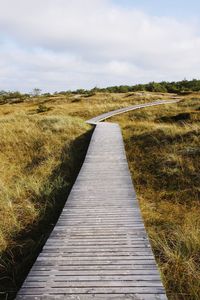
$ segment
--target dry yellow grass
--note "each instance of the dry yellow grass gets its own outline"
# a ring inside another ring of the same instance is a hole
[[[1,149],[0,156],[0,164],[1,168],[0,185],[1,190],[0,199],[0,209],[2,213],[0,221],[0,249],[4,251],[12,239],[13,235],[24,229],[28,225],[33,223],[44,212],[46,204],[37,200],[41,195],[41,190],[48,180],[53,171],[61,164],[61,159],[62,149],[70,146],[70,142],[89,129],[82,120],[68,116],[27,116],[24,114],[19,114],[14,117],[10,116],[4,117],[0,119],[0,145]]]
[[[0,297],[5,300],[8,295],[11,299],[20,283],[49,232],[52,228],[51,224],[55,222],[61,208],[84,156],[86,147],[89,141],[85,134],[90,130],[90,126],[85,124],[85,120],[100,113],[141,101],[132,94],[128,95],[110,94],[97,94],[92,97],[76,96],[71,95],[63,96],[33,98],[21,103],[5,104],[0,106],[0,180],[0,209],[1,213],[0,224]],[[143,101],[157,98],[154,94],[147,96],[143,96]]]
[[[39,114],[27,115],[24,110],[16,113],[14,109],[12,113],[0,117],[0,164],[1,168],[0,179],[0,209],[1,213],[0,224],[0,288],[2,299],[7,299],[7,294],[14,295],[11,291],[16,291],[16,289],[26,271],[27,266],[30,266],[35,254],[40,246],[41,242],[48,233],[50,225],[55,219],[67,196],[70,186],[74,180],[74,176],[85,154],[85,150],[89,140],[84,136],[90,129],[81,118],[61,115],[56,115]],[[79,148],[75,151],[76,145],[74,144],[78,139],[82,139],[77,145]]]
[[[50,223],[54,222],[52,215],[57,214],[57,206],[61,208],[74,176],[74,169],[78,170],[84,155],[88,140],[85,135],[91,128],[83,121],[101,113],[138,103],[170,98],[170,95],[148,93],[110,94],[102,93],[89,97],[68,95],[64,96],[34,98],[26,102],[13,104],[7,104],[0,106],[0,164],[1,168],[0,179],[0,208],[1,212],[0,227],[0,246],[2,275],[0,279],[0,283],[3,299],[9,290],[13,291],[10,295],[11,300],[22,278],[18,278],[26,264],[30,264],[38,250],[37,244],[44,240],[41,236],[46,236],[51,228]],[[170,299],[199,299],[199,263],[200,259],[199,250],[200,241],[198,216],[200,212],[198,201],[199,192],[197,171],[199,167],[197,158],[199,154],[198,150],[199,144],[199,97],[195,95],[196,100],[187,98],[181,104],[154,107],[125,114],[114,118],[122,126],[129,163],[135,185],[145,221]],[[189,118],[180,123],[176,121],[164,118],[178,115],[184,112],[189,113]],[[23,257],[23,263],[19,260]]]
[[[187,98],[176,105],[170,105],[150,108],[133,112],[113,118],[113,119],[121,124],[130,168],[142,211],[144,219],[150,238],[156,258],[160,268],[169,299],[172,300],[187,299],[200,299],[200,208],[199,199],[200,191],[199,187],[200,179],[200,141],[199,137],[200,131],[200,113],[199,109],[200,97],[196,99]]]

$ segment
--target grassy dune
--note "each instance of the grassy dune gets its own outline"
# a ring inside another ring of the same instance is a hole
[[[5,104],[0,106],[0,164],[1,168],[0,177],[0,209],[1,213],[0,226],[0,293],[0,298],[6,299],[8,293],[11,300],[27,271],[55,223],[83,160],[89,142],[91,126],[85,124],[85,120],[104,112],[134,104],[170,98],[170,94],[140,93],[112,94],[106,93],[98,93],[89,97],[82,95],[59,95],[47,97],[35,97],[21,103]],[[121,123],[130,167],[145,221],[170,299],[199,299],[200,295],[199,283],[200,275],[199,265],[200,255],[199,217],[200,210],[198,201],[199,139],[199,103],[200,96],[196,95],[187,96],[177,105],[158,106],[124,114],[112,119]]]

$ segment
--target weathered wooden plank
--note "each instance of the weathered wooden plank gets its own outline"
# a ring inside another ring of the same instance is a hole
[[[142,288],[146,287],[155,288],[154,293],[157,288],[161,288],[162,290],[162,283],[159,281],[137,281],[129,280],[131,281],[120,280],[122,281],[117,280],[109,281],[111,280],[91,281],[77,281],[57,280],[53,275],[52,280],[52,282],[50,277],[49,283],[51,284],[51,289],[58,288],[67,288],[65,289],[73,288],[88,288],[86,287],[93,288],[101,288],[99,287],[108,288],[114,288],[112,287],[123,288],[128,287],[132,288],[139,287],[137,288]],[[46,282],[44,279],[43,282],[37,281],[31,282],[33,281],[27,280],[24,283],[24,288],[41,288],[45,287],[46,289]]]
[[[155,259],[153,255],[133,256],[135,255],[121,256],[116,256],[112,255],[108,256],[97,256],[97,255],[93,257],[89,256],[85,256],[79,255],[81,256],[76,257],[62,253],[59,255],[57,254],[51,255],[49,252],[48,255],[45,255],[41,254],[39,258],[39,261],[47,260],[45,261],[51,260],[56,263],[62,260],[66,261],[66,256],[70,262],[70,263],[75,262],[80,262],[80,264],[83,260],[85,264],[87,261],[90,265],[90,263],[101,261],[100,262],[114,261],[112,262],[118,261],[116,262],[123,261],[128,261],[131,263],[135,262],[136,260],[145,261],[145,262],[148,261],[148,262]]]
[[[42,253],[43,257],[45,256],[52,257],[60,255],[67,257],[80,257],[80,256],[85,258],[86,257],[101,257],[99,256],[106,257],[110,256],[114,257],[131,256],[131,257],[140,256],[152,256],[152,255],[151,251],[136,252],[119,251],[121,252],[110,250],[112,251],[100,251],[100,252],[96,250],[94,252],[88,251],[88,248],[84,253],[80,251],[79,252],[69,251],[51,251],[48,249],[49,250]]]
[[[61,256],[56,258],[58,259],[54,259],[50,257],[49,258],[45,257],[38,257],[37,262],[38,264],[43,265],[47,265],[51,266],[56,265],[66,266],[79,265],[127,265],[154,265],[155,263],[154,259],[153,258],[139,259],[136,258],[132,259],[123,259],[125,258],[119,259],[115,259],[113,258],[109,260],[104,259],[94,259],[86,260],[85,258],[77,260],[79,259],[74,258],[72,261],[72,258],[65,258]]]
[[[160,277],[158,274],[154,275],[148,275],[144,274],[136,275],[90,275],[71,275],[73,274],[67,275],[58,275],[50,274],[42,275],[41,273],[37,274],[33,275],[34,274],[29,274],[29,276],[26,281],[27,282],[35,282],[39,281],[41,282],[45,282],[53,277],[54,282],[66,282],[73,281],[71,282],[77,281],[75,282],[84,281],[119,281],[144,282],[148,281],[152,282],[156,281],[160,282]]]
[[[142,248],[145,250],[146,249],[150,249],[150,245],[146,244],[132,244],[128,245],[115,245],[114,249],[117,251],[116,249],[119,249],[119,251],[123,249],[125,250],[126,249],[130,251],[131,249],[134,251],[136,251]],[[76,249],[80,251],[81,250],[85,251],[87,249],[95,252],[96,248],[97,250],[97,245],[79,245],[75,247],[73,246],[62,244],[62,246],[58,244],[57,246],[61,249],[62,248],[69,249],[67,250],[75,251]],[[113,245],[98,245],[98,250],[102,250],[100,251],[106,250],[111,250],[113,249]],[[55,247],[55,244],[50,244],[49,242],[48,247],[44,248],[44,251],[50,247]]]
[[[100,256],[99,258],[98,253],[95,257],[86,257],[80,255],[79,259],[75,257],[65,256],[67,257],[62,258],[63,256],[61,252],[56,258],[43,256],[43,255],[38,257],[37,262],[38,264],[43,265],[51,265],[55,264],[59,266],[64,265],[68,266],[73,265],[77,265],[78,262],[81,265],[95,265],[95,262],[103,265],[111,264],[114,265],[124,265],[128,264],[132,265],[139,264],[145,264],[145,265],[154,263],[154,257],[152,256],[137,256],[128,258],[123,256],[121,257],[113,256],[115,257],[106,257]],[[99,259],[95,260],[95,258],[96,256]]]
[[[158,279],[160,280],[159,274],[158,274],[157,270],[107,270],[105,274],[105,270],[99,270],[93,271],[89,270],[67,271],[54,270],[48,271],[40,271],[36,270],[30,272],[28,279],[36,278],[37,280],[41,277],[44,276],[48,276],[46,277],[53,275],[57,278],[70,277],[70,279],[78,278],[77,281],[81,278],[88,278],[88,280],[92,279],[93,280],[102,279],[104,280],[109,278],[109,276],[116,276],[121,277],[119,278],[125,277],[126,280],[130,279],[130,278],[134,280],[146,280],[150,278],[151,279]]]
[[[89,233],[84,234],[78,233],[79,234],[74,233],[71,235],[65,232],[54,232],[51,236],[51,238],[56,240],[57,239],[71,237],[69,238],[77,240],[76,239],[80,240],[85,239],[106,239],[117,239],[115,238],[123,239],[127,239],[129,238],[133,240],[137,240],[135,239],[142,240],[147,239],[147,237],[145,236],[138,237],[138,235],[127,235],[122,233],[116,234],[109,234],[103,233],[98,234],[95,236]]]
[[[58,294],[37,296],[28,295],[22,296],[24,295],[18,296],[20,300],[70,300],[167,300],[165,294],[136,294],[138,293],[130,294],[124,294],[120,293],[118,294],[106,294],[106,299],[105,298],[105,294],[90,294],[67,295],[62,295]]]
[[[89,265],[68,266],[70,265],[65,266],[61,265],[62,266],[56,265],[58,266],[47,266],[49,265],[44,266],[37,263],[36,262],[30,272],[37,271],[44,271],[53,272],[57,271],[57,274],[60,274],[60,272],[67,271],[96,271],[105,271],[106,274],[108,270],[109,271],[120,271],[124,272],[128,271],[133,272],[131,271],[136,271],[140,272],[141,270],[144,271],[146,270],[148,275],[148,271],[154,271],[156,270],[158,272],[157,268],[155,264],[147,265],[140,265],[142,264],[136,265],[109,265],[93,265],[87,266]]]
[[[125,287],[121,286],[111,287],[92,287],[94,286],[88,287],[59,287],[61,286],[46,289],[46,288],[45,284],[44,287],[36,287],[38,286],[27,288],[22,288],[20,294],[25,295],[30,295],[51,294],[84,294],[82,293],[89,294],[106,294],[104,295],[111,294],[118,294],[122,293],[129,294],[139,293],[160,294],[164,293],[164,292],[163,288],[159,287]]]

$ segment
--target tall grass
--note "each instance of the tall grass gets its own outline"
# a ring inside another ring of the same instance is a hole
[[[199,173],[200,169],[200,122],[199,99],[186,99],[175,105],[170,105],[150,108],[134,112],[115,118],[122,126],[128,160],[134,183],[142,211],[146,227],[148,231],[156,259],[159,265],[168,296],[170,300],[189,299],[200,299],[200,208],[199,201],[200,191],[199,187],[200,179]]]
[[[0,117],[0,164],[1,168],[0,179],[0,209],[1,213],[0,224],[0,269],[1,273],[0,280],[0,285],[2,293],[2,299],[6,299],[6,295],[14,293],[18,284],[23,279],[21,275],[30,265],[38,246],[48,233],[51,228],[50,223],[54,222],[66,198],[75,175],[84,157],[86,148],[88,144],[88,139],[84,135],[90,128],[80,119],[75,117],[54,115],[55,116],[41,115],[28,116],[22,113],[14,116]],[[77,143],[82,138],[82,140]]]
[[[42,187],[47,184],[50,175],[61,162],[61,157],[63,146],[70,148],[70,142],[86,131],[87,127],[81,120],[69,117],[53,117],[49,116],[35,117],[18,115],[14,118],[10,117],[0,119],[0,144],[1,150],[0,155],[1,175],[0,179],[1,189],[0,201],[1,209],[4,217],[0,219],[1,238],[0,239],[0,248],[5,249],[12,237],[13,233],[25,228],[28,224],[33,223],[35,219],[45,212],[47,203],[41,203],[37,201],[41,194]],[[20,202],[23,201],[23,208]]]
[[[80,95],[61,95],[52,97],[30,98],[21,103],[0,105],[0,209],[1,213],[0,224],[0,299],[13,299],[14,295],[55,223],[83,160],[89,142],[90,128],[84,121],[101,113],[122,107],[169,97],[166,93],[161,95],[150,93],[146,94],[134,93],[117,94],[97,93],[87,97]],[[200,211],[198,199],[199,195],[199,179],[198,175],[199,163],[199,96],[196,94],[177,105],[159,106],[129,113],[114,118],[122,125],[128,159],[144,218],[151,240],[155,255],[161,269],[166,288],[170,299],[200,299],[199,284],[199,259],[199,215]],[[183,112],[189,113],[189,117],[179,116]]]

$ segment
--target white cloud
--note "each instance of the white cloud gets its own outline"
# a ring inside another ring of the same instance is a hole
[[[0,0],[0,77],[1,89],[16,89],[29,91],[36,86],[46,90],[72,89],[80,87],[106,86],[114,84],[131,84],[153,80],[173,80],[200,76],[200,35],[198,31],[198,24],[184,23],[171,18],[151,16],[134,9],[124,9],[108,0],[28,0]]]

